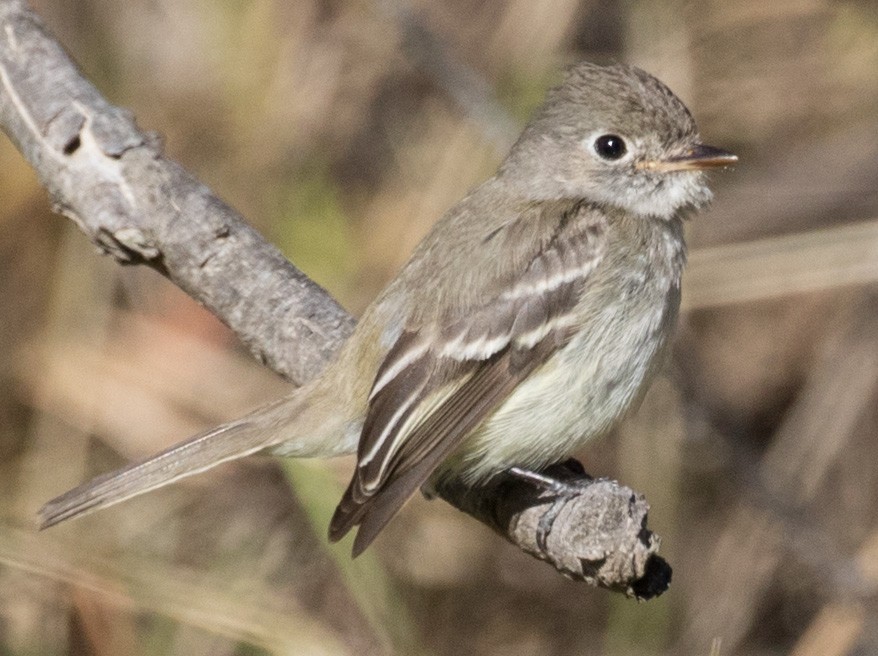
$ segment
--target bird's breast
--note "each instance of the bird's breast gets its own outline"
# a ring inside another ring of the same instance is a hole
[[[609,431],[625,412],[638,402],[662,360],[675,323],[679,305],[682,256],[673,248],[657,243],[656,248],[668,251],[659,255],[643,249],[611,260],[597,272],[583,292],[577,307],[578,321],[576,334],[545,365],[525,380],[465,444],[457,468],[472,480],[478,480],[510,466],[540,467],[567,457],[584,443]]]

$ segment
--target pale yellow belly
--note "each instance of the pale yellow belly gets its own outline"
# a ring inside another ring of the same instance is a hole
[[[538,468],[568,457],[586,442],[609,431],[626,411],[641,398],[662,354],[670,332],[669,310],[675,311],[659,301],[656,306],[632,314],[631,308],[617,308],[597,317],[565,347],[518,387],[498,409],[462,446],[447,464],[447,468],[471,482],[483,479],[512,466]]]

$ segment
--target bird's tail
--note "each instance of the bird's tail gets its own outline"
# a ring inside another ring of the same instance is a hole
[[[284,443],[286,454],[304,457],[334,455],[342,451],[338,442],[340,432],[327,425],[326,417],[319,417],[320,409],[308,406],[307,386],[295,391],[289,396],[269,404],[242,418],[199,434],[160,453],[89,481],[48,502],[39,510],[39,527],[43,529],[75,517],[90,513],[209,469],[221,463],[240,458]]]

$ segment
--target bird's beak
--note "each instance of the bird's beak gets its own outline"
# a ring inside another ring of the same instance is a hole
[[[680,155],[672,156],[664,159],[639,162],[636,166],[642,169],[659,172],[686,171],[725,167],[735,164],[738,160],[737,156],[727,151],[708,145],[698,144]]]

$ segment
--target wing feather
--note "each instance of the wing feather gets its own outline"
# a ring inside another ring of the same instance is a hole
[[[365,549],[403,504],[488,416],[504,401],[521,382],[569,339],[575,322],[576,303],[589,276],[603,256],[604,244],[600,215],[574,204],[559,216],[549,239],[534,244],[535,251],[522,270],[509,272],[497,279],[479,304],[457,312],[453,320],[438,318],[434,323],[407,327],[387,354],[376,376],[360,442],[357,470],[330,523],[330,539],[338,540],[355,526],[360,525],[354,548],[355,555]]]

